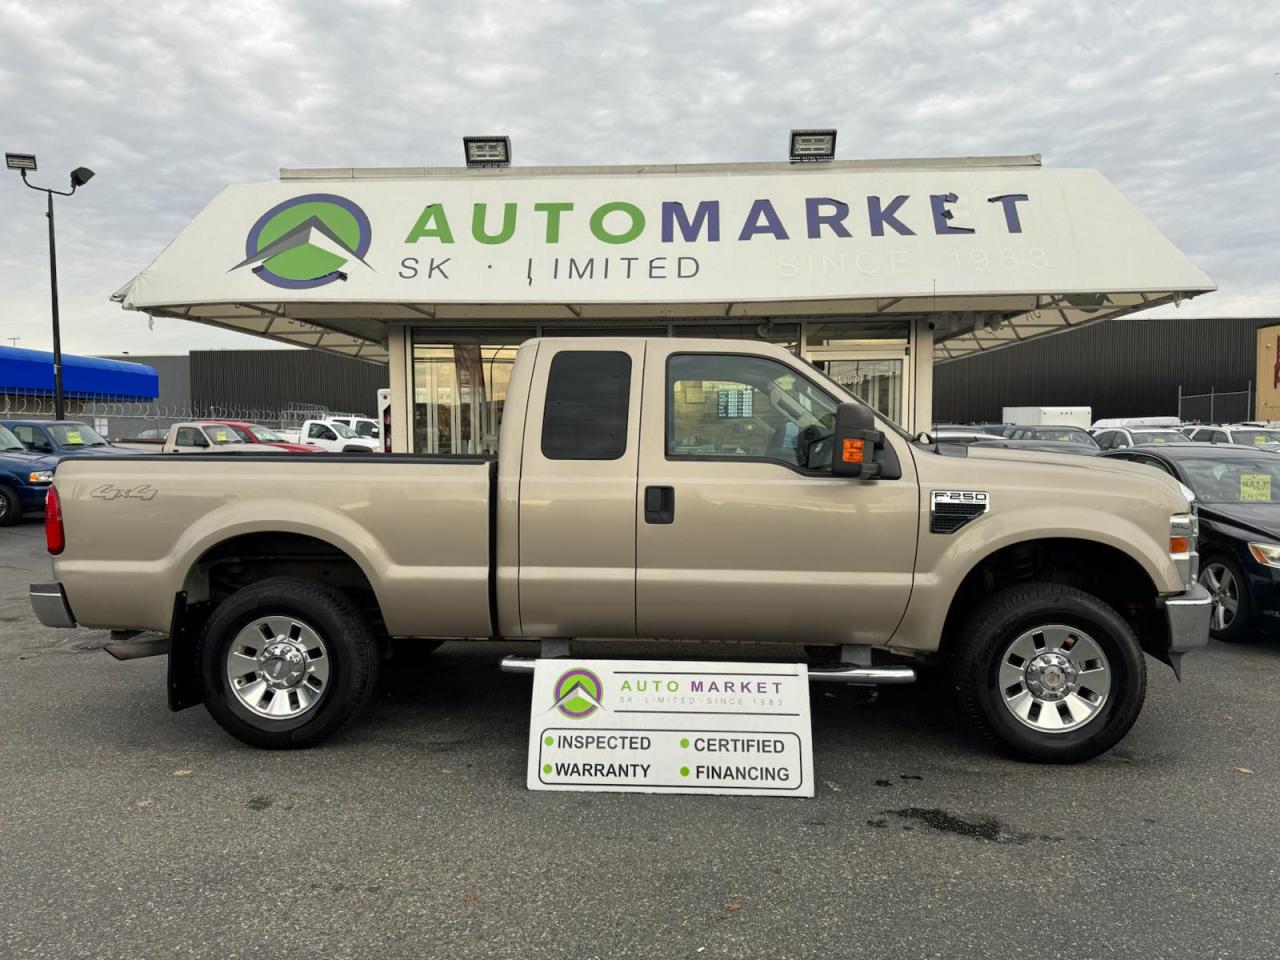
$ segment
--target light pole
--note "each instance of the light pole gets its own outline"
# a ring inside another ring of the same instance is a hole
[[[70,174],[71,190],[61,191],[36,186],[28,181],[27,172],[37,170],[35,155],[5,153],[6,167],[19,170],[25,186],[46,193],[50,264],[55,406],[55,418],[62,421],[65,417],[62,372],[56,255],[53,195],[71,196],[94,176],[94,172],[86,167],[76,167]]]

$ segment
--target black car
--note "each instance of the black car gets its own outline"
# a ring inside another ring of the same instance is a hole
[[[1241,445],[1186,442],[1107,451],[1101,456],[1146,464],[1171,474],[1195,492],[1200,532],[1200,582],[1213,594],[1212,636],[1227,642],[1249,641],[1280,626],[1280,454]]]

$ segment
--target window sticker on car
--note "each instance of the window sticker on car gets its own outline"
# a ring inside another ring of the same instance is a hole
[[[81,432],[74,430],[69,430],[66,434],[66,443],[69,445],[83,445],[83,438]]]
[[[226,430],[216,430],[214,433],[214,440],[218,443],[226,443],[230,440]]]
[[[1257,434],[1254,438],[1254,446],[1261,446],[1268,442],[1266,435],[1262,434]]]
[[[1060,434],[1057,436],[1057,440],[1063,442],[1070,442],[1072,438],[1070,434]]]
[[[1165,444],[1167,440],[1163,437],[1157,436],[1152,438],[1152,442],[1156,444]]]
[[[1239,501],[1255,501],[1270,502],[1272,498],[1272,479],[1270,474],[1241,474],[1239,484]]]

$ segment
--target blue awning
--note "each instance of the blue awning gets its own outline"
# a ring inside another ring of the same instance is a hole
[[[155,400],[158,396],[158,375],[155,369],[144,364],[63,354],[62,363],[64,395],[70,398],[127,401]],[[0,347],[0,393],[52,396],[54,392],[53,357],[51,352],[11,347]]]

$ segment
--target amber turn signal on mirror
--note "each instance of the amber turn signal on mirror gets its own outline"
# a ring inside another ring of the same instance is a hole
[[[843,462],[850,463],[862,463],[864,458],[864,442],[862,439],[844,438],[842,444],[841,458]]]

